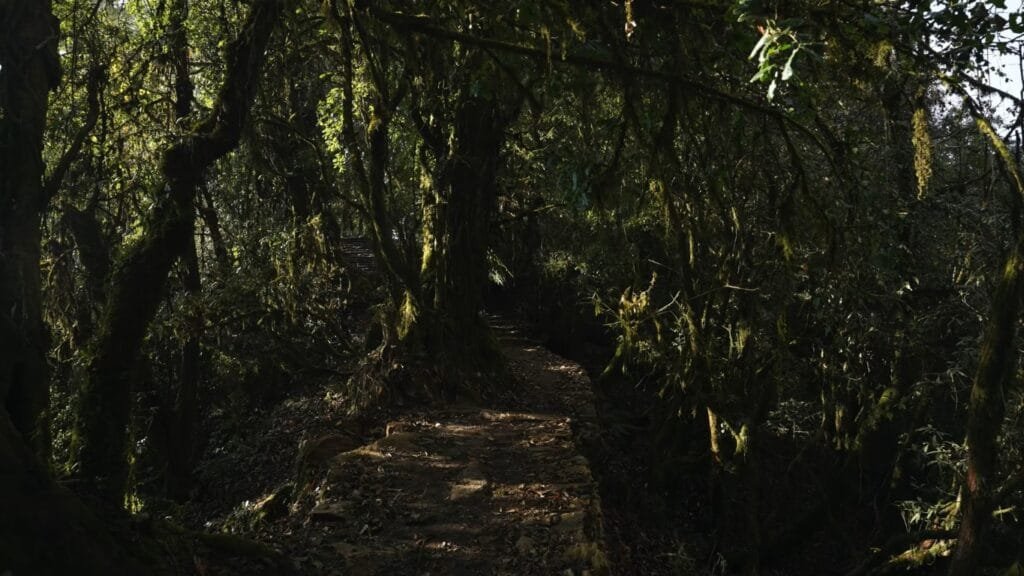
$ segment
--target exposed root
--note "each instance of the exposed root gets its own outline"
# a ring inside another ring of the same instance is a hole
[[[927,530],[912,533],[896,535],[889,539],[883,547],[857,567],[846,574],[846,576],[865,576],[871,574],[884,574],[898,568],[905,569],[914,566],[919,566],[931,559],[948,551],[952,540],[956,538],[956,532],[945,530]]]

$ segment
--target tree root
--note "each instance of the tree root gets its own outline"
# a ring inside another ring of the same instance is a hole
[[[921,564],[930,559],[949,550],[950,544],[941,542],[955,539],[957,535],[956,531],[944,530],[924,530],[916,532],[896,535],[892,537],[877,551],[857,567],[850,571],[844,576],[865,576],[869,574],[883,574],[892,569],[900,567],[904,568]],[[926,548],[917,546],[928,541],[939,541]]]
[[[216,533],[193,532],[189,535],[205,546],[235,556],[262,558],[269,560],[280,568],[291,570],[291,565],[286,556],[269,546],[254,540],[230,534]]]
[[[270,546],[251,539],[232,534],[222,533],[210,533],[190,530],[169,522],[161,522],[161,527],[168,533],[181,538],[191,539],[195,542],[210,549],[235,557],[257,558],[267,560],[277,568],[281,574],[293,574],[295,570],[288,557]]]

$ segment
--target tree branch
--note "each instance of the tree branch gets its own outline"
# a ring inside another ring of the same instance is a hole
[[[830,151],[813,131],[781,111],[728,93],[698,81],[673,73],[637,67],[627,63],[579,53],[568,52],[559,59],[551,59],[563,63],[590,69],[613,72],[628,76],[637,76],[666,82],[690,89],[708,98],[728,103],[778,119],[794,127],[797,131],[811,139],[831,162]],[[367,10],[377,19],[396,28],[455,42],[547,61],[549,53],[544,49],[476,36],[440,27],[433,24],[429,18],[392,12],[372,6]]]

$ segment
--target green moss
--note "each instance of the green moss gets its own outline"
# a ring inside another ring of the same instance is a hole
[[[588,566],[592,573],[598,576],[603,576],[610,573],[610,564],[604,551],[596,542],[582,542],[573,545],[566,553],[566,557],[568,560]]]
[[[932,175],[932,142],[928,124],[928,116],[927,109],[922,107],[915,110],[912,118],[914,154],[914,164],[918,190],[918,198],[925,198]]]

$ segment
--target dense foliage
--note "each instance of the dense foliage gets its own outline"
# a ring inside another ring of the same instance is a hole
[[[646,518],[643,529],[673,535],[674,561],[651,564],[680,573],[880,573],[900,569],[963,575],[1020,571],[1024,533],[1017,514],[1024,501],[1024,408],[1017,331],[1024,288],[1024,193],[1021,97],[989,85],[991,60],[1021,54],[1024,15],[1004,0],[571,2],[216,0],[0,0],[0,506],[0,570],[59,572],[75,565],[99,574],[119,561],[154,563],[150,549],[124,541],[94,510],[160,511],[185,521],[200,462],[227,425],[314,382],[326,382],[355,414],[391,405],[488,399],[514,390],[484,318],[485,307],[531,324],[553,349],[588,362],[602,399],[604,498]],[[68,555],[48,558],[29,542],[52,537],[67,543]],[[700,518],[683,523],[676,512],[700,506]]]

